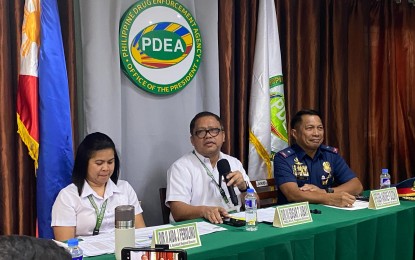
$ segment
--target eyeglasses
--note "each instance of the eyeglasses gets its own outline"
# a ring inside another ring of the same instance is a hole
[[[208,133],[213,137],[215,137],[223,130],[219,128],[212,128],[210,129],[204,129],[195,131],[195,135],[199,138],[201,139],[206,137],[207,133]]]

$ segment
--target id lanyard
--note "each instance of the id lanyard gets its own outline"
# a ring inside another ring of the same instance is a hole
[[[229,202],[229,200],[226,195],[223,189],[216,181],[214,177],[203,161],[196,155],[195,151],[191,152],[193,153],[203,166],[205,168],[206,172],[208,175],[214,182],[218,188],[223,199],[228,206],[229,207],[231,208],[232,207]]]
[[[108,199],[105,200],[101,207],[101,210],[99,211],[97,206],[94,200],[93,199],[92,194],[91,194],[87,196],[90,202],[94,208],[96,212],[97,218],[95,227],[93,231],[93,235],[97,235],[99,234],[99,230],[102,223],[106,207]]]

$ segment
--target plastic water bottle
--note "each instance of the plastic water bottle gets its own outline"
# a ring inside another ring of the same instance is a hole
[[[248,231],[256,231],[257,229],[257,203],[254,189],[249,189],[247,190],[247,194],[245,197],[245,216],[246,224],[245,229]]]
[[[382,169],[382,172],[380,176],[380,187],[381,189],[385,188],[389,188],[391,184],[390,179],[390,174],[388,173],[388,169]]]
[[[77,238],[71,238],[73,239],[69,239],[67,243],[68,243],[68,248],[70,255],[71,253],[72,259],[73,260],[82,260],[83,258],[83,253],[82,249],[78,246],[78,242],[79,243]]]

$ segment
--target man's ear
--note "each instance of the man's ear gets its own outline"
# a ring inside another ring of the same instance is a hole
[[[297,134],[296,129],[291,129],[291,135],[296,141],[297,138]]]
[[[193,135],[190,136],[190,141],[193,146],[194,146],[193,139]]]

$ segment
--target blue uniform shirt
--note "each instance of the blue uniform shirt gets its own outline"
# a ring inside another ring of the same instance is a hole
[[[298,186],[301,187],[305,184],[312,184],[323,189],[336,186],[347,182],[357,176],[354,173],[349,167],[344,160],[338,153],[336,148],[324,145],[320,145],[314,157],[314,158],[309,157],[301,147],[295,144],[279,152],[274,156],[274,177],[278,187],[283,184],[289,182],[297,182]],[[285,204],[289,202],[279,189],[278,191],[278,204]]]

